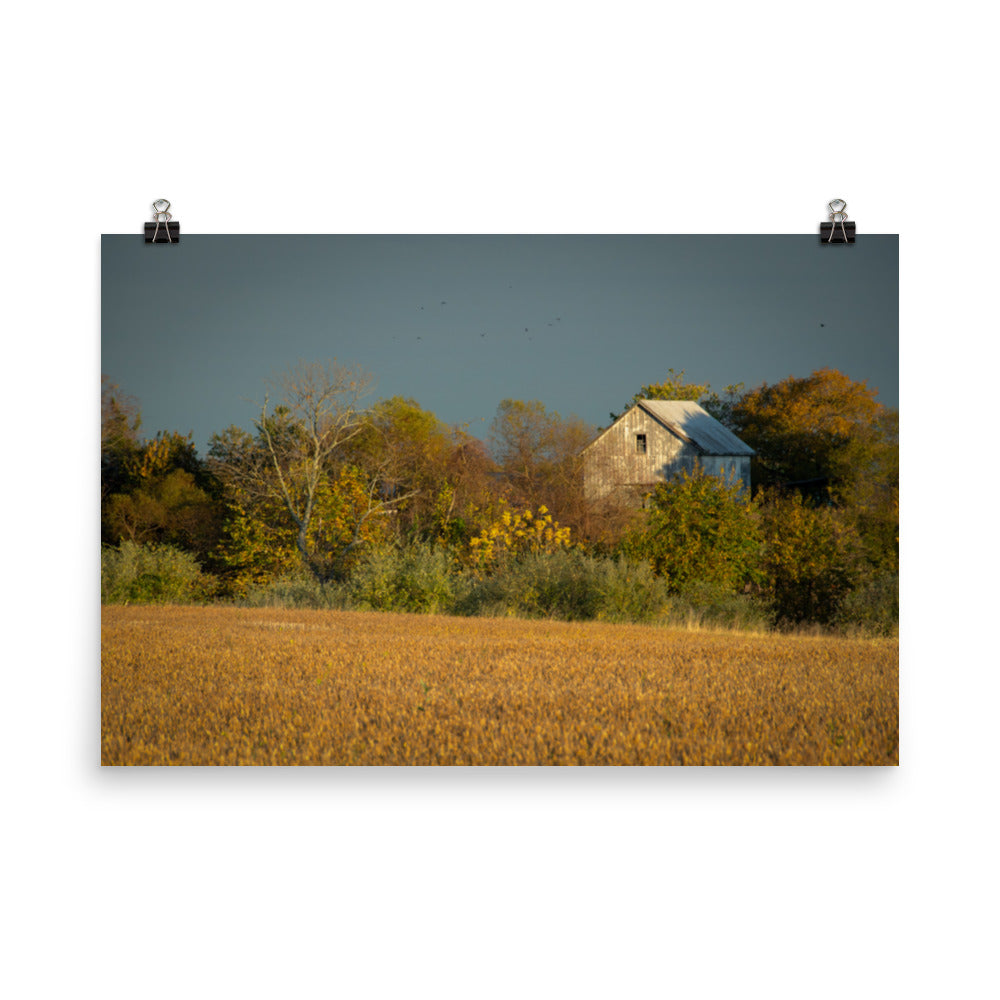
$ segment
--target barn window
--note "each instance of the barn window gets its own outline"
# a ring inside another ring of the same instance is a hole
[[[645,454],[647,449],[646,434],[636,434],[636,452],[639,454]]]

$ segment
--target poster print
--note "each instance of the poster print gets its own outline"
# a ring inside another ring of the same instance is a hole
[[[868,235],[849,246],[818,247],[816,236],[185,236],[175,245],[147,245],[137,236],[105,236],[102,249],[102,761],[106,764],[453,765],[898,764],[898,239]]]

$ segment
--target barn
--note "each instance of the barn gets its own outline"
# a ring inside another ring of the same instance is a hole
[[[750,458],[756,453],[694,401],[641,399],[584,450],[584,493],[589,502],[626,490],[640,497],[656,485],[686,471],[691,474],[698,466],[708,473],[741,480],[745,491],[750,489]]]

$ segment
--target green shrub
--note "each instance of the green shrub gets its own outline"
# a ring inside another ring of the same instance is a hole
[[[636,563],[620,557],[616,558],[592,559],[594,576],[598,592],[597,619],[616,622],[641,622],[650,621],[660,616],[668,600],[668,583],[656,575],[647,562]]]
[[[773,614],[770,604],[765,600],[746,594],[734,594],[725,587],[703,582],[691,582],[681,593],[671,595],[664,610],[663,624],[692,628],[708,628],[757,632],[769,630],[773,622]]]
[[[266,584],[249,588],[245,596],[238,601],[241,606],[256,607],[327,609],[343,609],[350,605],[343,584],[321,584],[305,570],[281,576]]]
[[[345,586],[351,606],[365,610],[435,613],[449,610],[456,596],[458,582],[447,552],[428,543],[414,543],[406,546],[390,546],[375,550],[355,566]]]
[[[508,565],[503,571],[471,583],[466,593],[455,602],[454,609],[459,613],[471,615],[508,615],[557,618],[567,620],[645,621],[653,619],[660,613],[667,596],[666,584],[655,577],[649,565],[589,556],[577,551],[558,551],[530,555]]]
[[[835,617],[835,624],[844,631],[878,635],[898,635],[899,611],[899,579],[895,574],[883,574],[847,594],[841,602]]]
[[[567,620],[584,620],[596,618],[599,606],[599,598],[592,560],[575,552],[559,552],[548,554],[532,554],[514,563],[495,579],[503,589],[502,600],[511,612],[530,617],[549,617]]]
[[[703,581],[735,594],[747,581],[757,578],[761,541],[755,503],[748,497],[739,478],[726,479],[699,469],[693,475],[686,472],[667,482],[658,484],[649,498],[645,522],[626,534],[621,546],[623,554],[634,560],[648,560],[657,575],[665,579],[674,593],[683,592],[690,584]]]
[[[851,518],[846,512],[827,506],[816,507],[806,504],[799,494],[769,496],[760,506],[765,543],[762,556],[763,584],[772,604],[777,623],[782,626],[794,626],[811,623],[828,626],[834,623],[840,605],[857,584],[864,571],[861,543]]]
[[[106,604],[151,603],[182,603],[204,601],[214,593],[216,583],[215,578],[203,572],[194,556],[187,552],[168,545],[158,546],[139,545],[131,541],[122,541],[118,547],[101,547],[101,601]]]
[[[322,609],[343,609],[440,613],[449,609],[460,584],[445,552],[424,542],[403,547],[390,546],[372,551],[358,562],[344,581],[321,584],[310,574],[304,571],[284,575],[264,585],[250,588],[240,603],[244,606]]]

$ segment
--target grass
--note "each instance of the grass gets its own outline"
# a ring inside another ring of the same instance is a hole
[[[354,612],[172,606],[106,607],[102,611],[102,764],[458,765],[898,764],[898,641],[680,631],[648,626]]]

